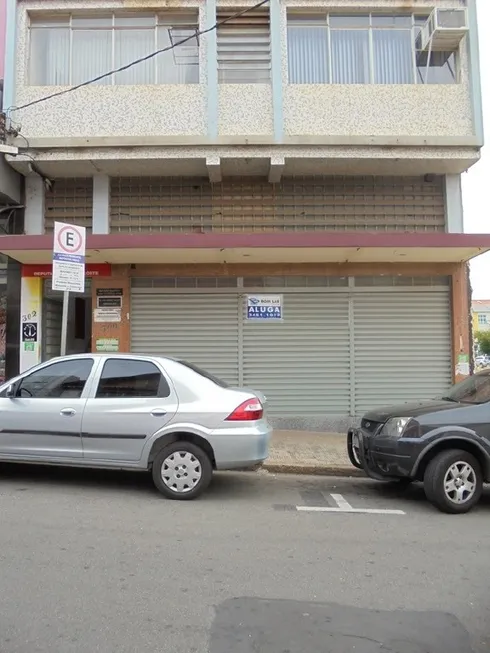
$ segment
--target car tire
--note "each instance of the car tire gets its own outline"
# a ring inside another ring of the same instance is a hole
[[[440,452],[430,462],[425,471],[424,478],[424,488],[427,499],[442,512],[453,514],[460,514],[469,512],[480,499],[483,487],[483,477],[480,464],[474,456],[466,451],[453,449]],[[463,486],[458,486],[459,481],[468,486],[465,492]],[[471,493],[469,489],[471,483]]]
[[[177,441],[166,446],[158,452],[153,462],[152,469],[152,476],[155,487],[167,498],[174,500],[192,500],[201,495],[209,485],[213,474],[212,464],[207,454],[199,447],[187,441]]]

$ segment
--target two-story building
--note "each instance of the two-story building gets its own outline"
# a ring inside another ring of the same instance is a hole
[[[69,351],[105,349],[166,354],[187,359],[234,384],[259,387],[268,395],[271,416],[280,426],[336,429],[375,404],[431,397],[468,372],[471,318],[467,261],[490,248],[490,236],[464,234],[460,175],[478,160],[483,138],[475,0],[271,0],[263,3],[205,0],[9,0],[10,66],[6,80],[12,124],[11,143],[24,150],[9,163],[25,177],[25,235],[0,238],[1,251],[23,264],[22,313],[37,321],[37,342],[21,342],[21,369],[59,353],[61,294],[51,291],[50,268],[54,221],[71,222],[88,228],[86,295],[74,297],[69,328]]]
[[[490,300],[472,300],[472,310],[473,332],[482,331],[490,331]]]

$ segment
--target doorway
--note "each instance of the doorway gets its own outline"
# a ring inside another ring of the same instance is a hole
[[[92,328],[91,309],[92,295],[91,280],[87,278],[84,293],[80,294],[70,293],[69,303],[66,354],[87,353],[91,351],[91,332]],[[63,292],[51,289],[51,278],[44,280],[42,323],[42,358],[43,362],[60,355],[61,345],[62,315],[63,307]]]

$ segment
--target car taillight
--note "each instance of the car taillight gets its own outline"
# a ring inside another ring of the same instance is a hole
[[[253,421],[261,419],[263,416],[263,407],[261,403],[257,398],[245,401],[236,408],[226,419],[228,421]]]

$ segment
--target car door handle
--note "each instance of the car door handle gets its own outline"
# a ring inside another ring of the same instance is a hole
[[[76,413],[75,409],[71,408],[65,408],[60,411],[60,415],[65,416],[72,416],[76,414]]]
[[[166,415],[167,414],[165,410],[161,409],[155,409],[151,411],[151,415],[155,417],[162,417]]]

